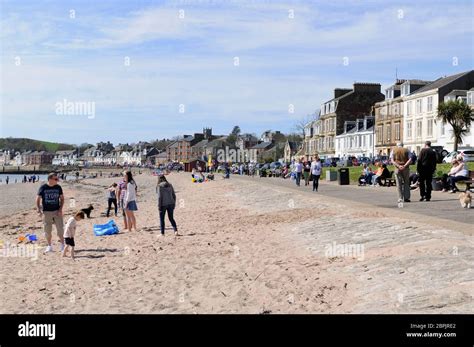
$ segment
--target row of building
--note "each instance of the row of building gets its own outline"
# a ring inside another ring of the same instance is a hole
[[[277,142],[276,139],[285,136],[278,131],[266,131],[258,138],[251,134],[237,135],[230,144],[229,136],[212,134],[212,128],[204,128],[202,133],[196,133],[192,135],[184,135],[169,144],[165,150],[159,151],[148,142],[140,142],[132,146],[125,144],[114,146],[109,142],[101,142],[81,152],[77,149],[73,150],[62,150],[52,153],[45,151],[29,151],[21,152],[10,150],[0,151],[0,165],[12,165],[16,166],[29,165],[51,165],[64,166],[69,165],[92,166],[125,166],[158,165],[173,162],[185,163],[195,160],[207,160],[213,158],[219,161],[256,161],[263,158],[264,156],[278,160],[276,149],[286,143]],[[290,142],[291,150],[288,154],[288,160],[293,156],[299,147]],[[240,151],[244,154],[238,157],[229,155],[229,150]],[[220,158],[219,154],[224,154],[228,157]]]
[[[356,156],[369,157],[380,155],[388,155],[397,142],[402,142],[412,151],[419,153],[425,141],[430,140],[434,146],[441,146],[450,152],[454,147],[454,140],[451,127],[437,120],[437,109],[440,102],[451,100],[461,100],[474,108],[474,70],[440,78],[434,81],[427,81],[415,79],[397,79],[394,84],[387,88],[384,95],[381,91],[381,85],[376,83],[354,83],[352,89],[334,89],[334,97],[321,105],[320,112],[316,119],[305,126],[305,136],[303,145],[298,155],[312,155],[319,154],[322,158]],[[463,146],[474,146],[474,130],[464,136]]]
[[[114,146],[109,142],[101,142],[80,153],[78,149],[58,151],[54,153],[43,151],[27,151],[22,153],[11,150],[0,151],[0,165],[94,165],[122,166],[157,165],[169,162],[185,163],[194,160],[206,160],[211,157],[219,161],[260,161],[267,159],[290,161],[296,156],[312,156],[317,154],[323,158],[356,156],[357,157],[371,157],[381,155],[388,155],[397,142],[402,142],[412,151],[419,153],[425,141],[430,140],[434,146],[440,146],[449,151],[455,146],[451,127],[437,120],[437,109],[440,102],[451,100],[461,100],[474,108],[474,70],[440,78],[434,81],[428,81],[416,79],[398,79],[382,93],[380,83],[354,83],[352,89],[336,88],[333,97],[321,105],[320,111],[316,119],[305,125],[303,143],[281,141],[284,135],[279,132],[265,131],[260,138],[250,134],[237,135],[231,141],[229,136],[212,134],[212,128],[204,128],[202,133],[182,136],[168,145],[165,150],[159,151],[147,142],[140,142],[132,146],[125,144]],[[225,153],[229,148],[243,152],[245,157],[240,156],[237,160],[231,158],[219,158],[219,153]],[[474,146],[474,130],[464,136],[463,146]]]
[[[146,142],[141,142],[133,146],[126,144],[121,144],[115,147],[109,142],[101,142],[96,145],[86,149],[81,153],[79,149],[69,150],[60,150],[53,153],[45,151],[26,151],[22,152],[10,150],[6,150],[0,151],[0,165],[12,165],[16,166],[29,165],[55,165],[59,166],[74,165],[81,165],[85,166],[92,165],[132,165],[130,166],[142,165],[149,162],[150,158],[159,154],[158,150],[150,144]]]

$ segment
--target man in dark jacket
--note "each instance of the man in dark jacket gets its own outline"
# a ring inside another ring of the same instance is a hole
[[[176,196],[172,185],[167,181],[165,176],[160,176],[156,189],[158,197],[158,206],[160,219],[160,223],[161,235],[164,236],[165,224],[165,215],[168,211],[168,218],[174,229],[175,235],[178,235],[177,225],[173,217],[173,215],[176,203]]]
[[[418,158],[417,169],[419,176],[419,180],[420,194],[421,196],[420,201],[431,201],[432,183],[433,174],[436,169],[437,157],[435,151],[431,148],[431,144],[430,140],[425,142],[425,147],[421,150]]]

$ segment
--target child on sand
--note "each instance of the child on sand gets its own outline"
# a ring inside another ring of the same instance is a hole
[[[75,244],[74,240],[76,228],[77,221],[81,220],[85,218],[84,212],[80,211],[78,211],[75,215],[68,220],[66,226],[64,233],[65,247],[62,254],[63,257],[66,257],[69,247],[71,247],[71,257],[74,261],[74,250]]]

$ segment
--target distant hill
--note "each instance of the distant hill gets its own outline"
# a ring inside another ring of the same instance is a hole
[[[25,138],[13,138],[9,137],[7,138],[0,138],[0,149],[8,149],[22,152],[28,150],[44,151],[53,152],[60,150],[72,150],[76,146],[68,144],[58,143],[36,140]]]

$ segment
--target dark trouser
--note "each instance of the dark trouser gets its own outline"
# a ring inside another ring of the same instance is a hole
[[[313,180],[313,191],[317,191],[318,190],[320,175],[314,175],[312,176]]]
[[[299,186],[300,186],[300,182],[301,180],[302,174],[301,172],[297,172],[296,175],[296,185]]]
[[[447,181],[449,176],[447,174],[443,174],[442,178],[441,179],[442,187],[443,189],[448,190],[449,188],[448,181]]]
[[[456,191],[460,190],[456,187],[456,182],[461,181],[468,180],[468,177],[462,176],[449,176],[447,179],[448,184],[451,189]]]
[[[303,175],[304,175],[305,182],[305,186],[309,185],[310,174],[309,170],[308,173],[306,170]]]
[[[164,234],[165,230],[165,215],[167,211],[168,213],[168,218],[170,222],[173,227],[174,231],[177,231],[177,226],[175,221],[173,217],[173,214],[175,206],[171,205],[167,206],[163,206],[159,212],[160,218],[160,224],[161,234]]]
[[[432,186],[433,172],[429,171],[422,171],[420,172],[419,173],[419,181],[420,195],[428,200],[431,199]]]
[[[109,217],[110,212],[112,204],[114,205],[115,216],[116,214],[117,216],[117,199],[113,198],[109,198],[108,201],[108,207],[106,216]]]

